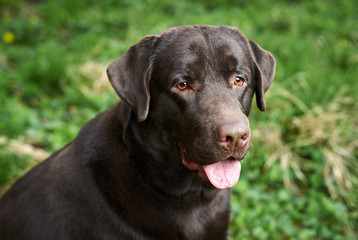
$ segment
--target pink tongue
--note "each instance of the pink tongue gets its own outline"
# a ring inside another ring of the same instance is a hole
[[[205,172],[211,184],[217,188],[222,189],[233,187],[238,181],[240,176],[241,166],[240,162],[233,160],[225,160],[209,165],[203,166]]]

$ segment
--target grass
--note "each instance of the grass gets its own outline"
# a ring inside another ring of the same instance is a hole
[[[232,195],[232,218],[229,239],[355,239],[358,234],[358,161],[358,104],[358,22],[357,3],[353,0],[332,0],[328,1],[290,0],[267,1],[263,0],[244,1],[216,0],[179,1],[163,0],[105,1],[82,0],[46,1],[0,0],[0,118],[0,193],[5,191],[15,180],[40,161],[72,140],[87,121],[116,102],[118,98],[110,87],[105,74],[106,66],[144,35],[157,33],[172,26],[187,24],[229,25],[238,27],[249,37],[274,54],[277,61],[277,73],[274,83],[266,95],[267,110],[264,114],[253,108],[250,118],[254,144],[243,164],[242,176]]]

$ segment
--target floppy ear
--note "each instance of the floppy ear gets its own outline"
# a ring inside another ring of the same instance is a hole
[[[137,114],[138,122],[144,121],[147,117],[149,110],[150,94],[149,85],[152,63],[151,58],[154,48],[159,37],[152,35],[145,37],[129,49],[119,58],[110,63],[107,72],[108,77],[114,89],[121,99],[127,103]]]
[[[255,88],[257,107],[262,111],[265,111],[266,107],[265,101],[264,94],[272,83],[275,73],[276,63],[275,59],[270,52],[263,49],[256,43],[248,39],[249,45],[249,50],[255,66],[255,79],[256,83]]]

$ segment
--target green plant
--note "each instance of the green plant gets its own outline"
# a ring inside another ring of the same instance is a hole
[[[147,0],[143,1],[113,0],[95,1],[91,0],[31,1],[0,1],[0,97],[2,101],[0,109],[0,193],[4,192],[15,180],[40,161],[72,140],[86,122],[118,100],[105,75],[106,66],[146,34],[154,34],[173,26],[187,24],[229,25],[238,27],[249,37],[273,53],[277,61],[277,70],[275,80],[266,95],[267,109],[265,113],[260,113],[253,107],[250,117],[253,143],[250,152],[243,163],[241,178],[232,195],[232,222],[230,230],[230,239],[353,239],[358,235],[357,169],[358,109],[357,104],[358,80],[358,45],[357,2],[353,0],[312,1],[308,0],[289,0],[269,1],[265,0],[239,1],[224,0],[196,1]]]

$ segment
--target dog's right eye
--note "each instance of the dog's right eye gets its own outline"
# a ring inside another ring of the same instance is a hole
[[[245,83],[245,79],[239,76],[236,76],[235,79],[234,84],[240,86],[241,86]]]
[[[180,90],[184,90],[188,88],[189,85],[188,84],[186,81],[182,81],[184,82],[179,82],[181,83],[177,84],[177,88]]]

